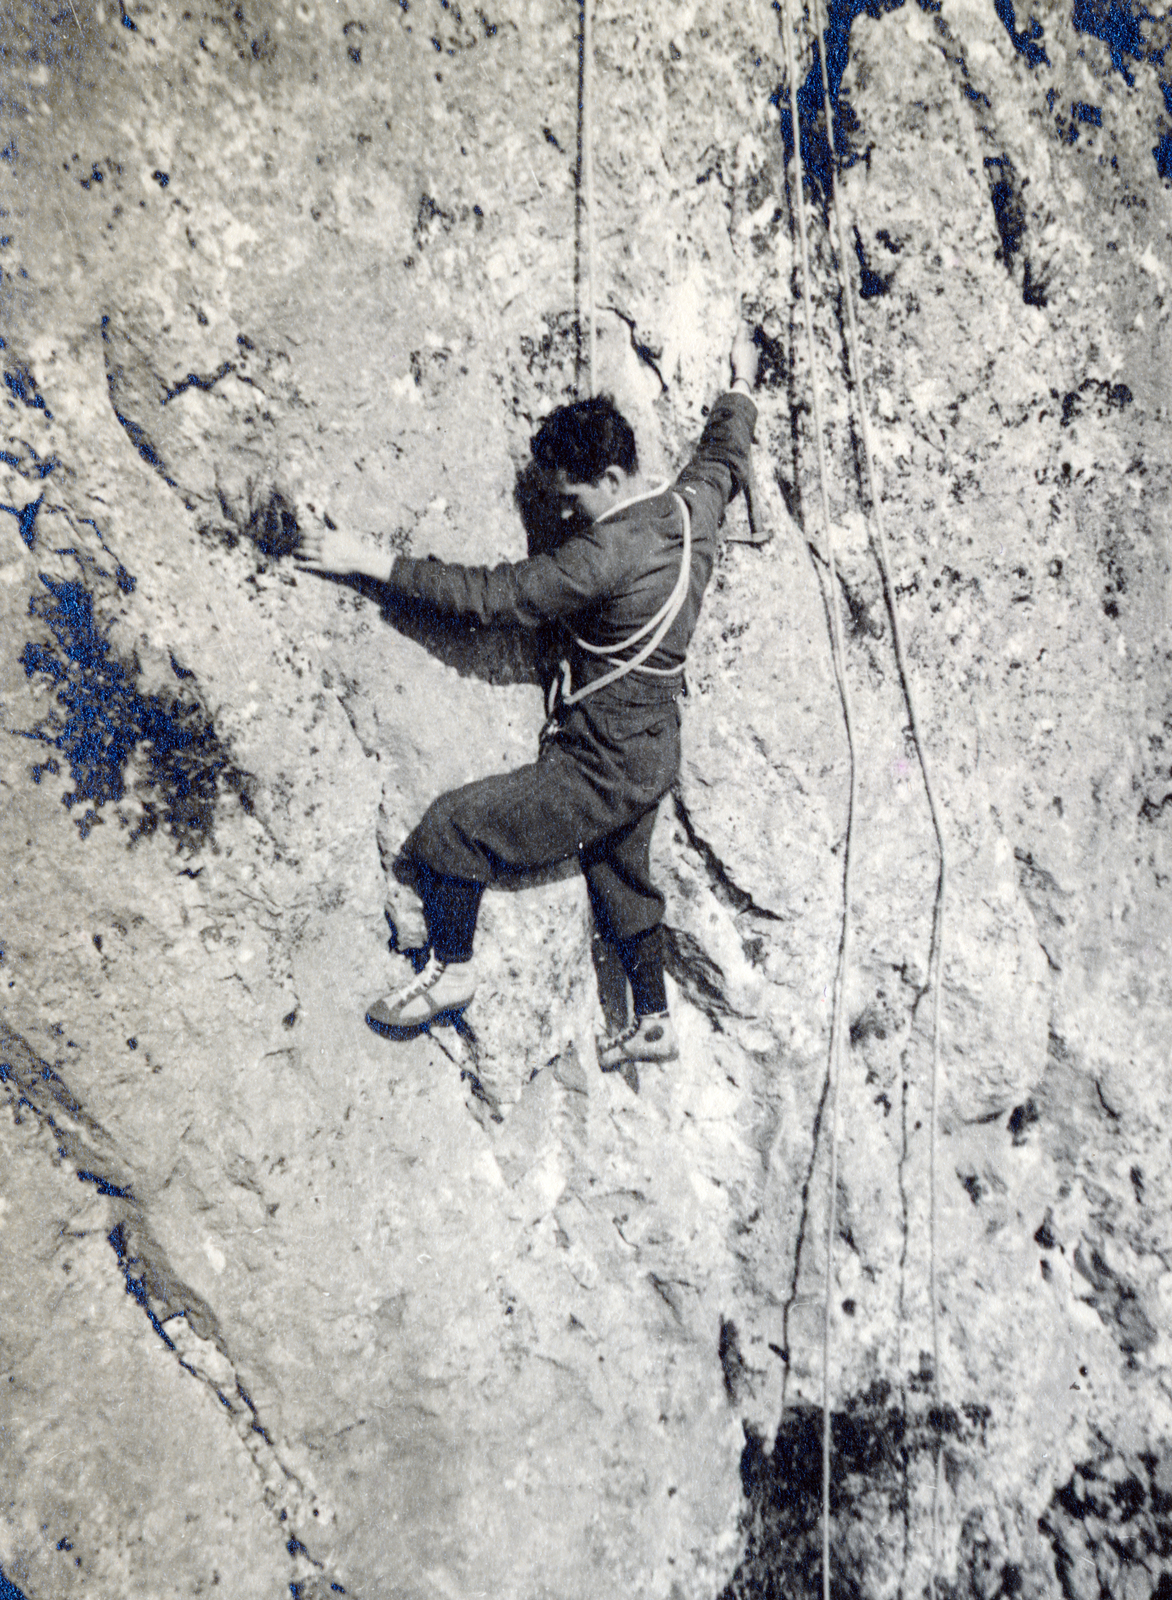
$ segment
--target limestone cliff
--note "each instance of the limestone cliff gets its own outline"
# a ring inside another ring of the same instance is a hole
[[[364,1005],[388,986],[383,868],[439,790],[532,759],[541,720],[540,661],[529,642],[384,615],[378,595],[296,573],[297,506],[310,501],[394,551],[491,562],[525,552],[513,491],[536,421],[579,382],[578,10],[546,0],[245,0],[233,10],[22,0],[5,14],[0,280],[5,408],[0,529],[3,921],[0,1161],[0,1591],[46,1597],[235,1595],[699,1599],[816,1593],[828,1124],[824,1097],[849,765],[828,647],[826,566],[798,285],[791,121],[776,11],[765,5],[600,8],[595,23],[600,365],[655,470],[681,462],[719,385],[741,301],[764,331],[757,469],[776,539],[752,549],[738,503],[692,651],[682,780],[657,825],[682,1060],[633,1082],[598,1073],[593,1047],[609,977],[576,875],[485,897],[481,941],[490,976],[465,1030],[392,1046],[363,1026]],[[832,1304],[835,1594],[922,1595],[930,1580],[934,1459],[942,1448],[938,1592],[970,1596],[1172,1597],[1172,1179],[1166,1154],[1170,1107],[1169,280],[1172,276],[1172,66],[1168,23],[1123,1],[848,3],[832,13],[830,58],[870,400],[901,619],[950,849],[938,1210],[941,1405],[930,1363],[927,966],[936,859],[866,520],[837,279],[822,210],[827,172],[808,37],[801,66],[817,327],[861,786]]]

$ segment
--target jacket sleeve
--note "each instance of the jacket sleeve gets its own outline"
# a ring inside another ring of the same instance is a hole
[[[587,534],[571,538],[556,551],[492,568],[445,563],[432,558],[396,558],[391,571],[390,586],[397,598],[419,602],[443,612],[469,618],[484,625],[508,623],[534,629],[551,620],[581,612],[611,594],[617,574],[612,572],[604,543]]]
[[[756,406],[747,395],[733,392],[721,396],[714,405],[692,460],[676,479],[676,488],[687,494],[694,520],[698,512],[716,529],[726,507],[748,478],[751,441],[757,414]]]

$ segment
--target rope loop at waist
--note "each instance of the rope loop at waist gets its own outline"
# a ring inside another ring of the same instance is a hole
[[[663,641],[683,606],[689,589],[691,573],[691,519],[688,505],[681,495],[673,489],[672,496],[681,510],[683,526],[682,554],[679,575],[668,599],[656,614],[620,643],[612,646],[591,645],[574,634],[577,647],[590,654],[600,656],[615,664],[612,669],[571,692],[569,688],[569,664],[563,661],[561,679],[557,684],[557,700],[564,707],[571,707],[593,693],[616,682],[635,671],[658,677],[672,677],[683,673],[685,662],[671,668],[656,668],[645,664]],[[641,642],[645,641],[633,657],[622,654]]]

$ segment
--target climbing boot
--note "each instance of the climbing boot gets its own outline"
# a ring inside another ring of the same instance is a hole
[[[599,1067],[604,1072],[621,1070],[626,1063],[667,1061],[676,1059],[679,1053],[674,1026],[669,1013],[665,1012],[638,1016],[618,1035],[597,1041]]]
[[[376,1032],[394,1039],[411,1038],[428,1029],[434,1022],[455,1023],[475,995],[476,985],[472,963],[444,963],[431,951],[423,968],[401,989],[371,1005],[366,1015],[366,1021]]]

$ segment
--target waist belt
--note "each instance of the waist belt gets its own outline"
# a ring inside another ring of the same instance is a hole
[[[590,654],[603,657],[614,664],[611,669],[571,692],[569,688],[570,672],[568,661],[562,661],[560,677],[550,688],[556,697],[555,703],[569,708],[591,694],[618,681],[634,671],[665,678],[683,674],[684,663],[672,668],[654,668],[645,664],[662,642],[682,608],[688,592],[691,573],[691,521],[688,505],[674,489],[671,494],[681,510],[683,522],[682,558],[678,578],[668,599],[656,614],[626,639],[613,646],[593,646],[574,634],[577,647]],[[633,657],[622,654],[637,645],[641,646]]]

